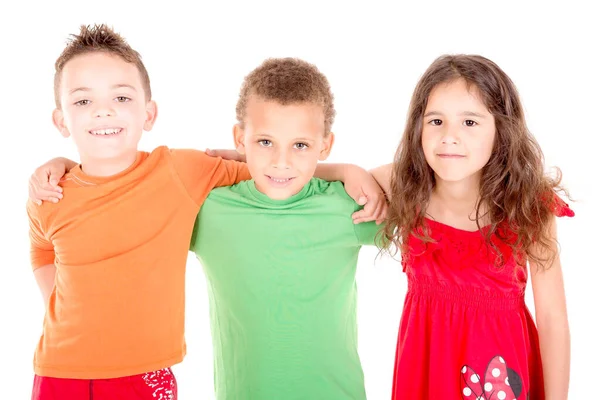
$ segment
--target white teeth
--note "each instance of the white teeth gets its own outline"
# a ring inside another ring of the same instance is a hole
[[[90,131],[91,134],[96,135],[111,135],[116,134],[121,132],[121,128],[111,128],[109,129],[103,129]]]
[[[279,179],[271,177],[272,180],[278,183],[282,183],[286,182],[290,180],[290,178]]]

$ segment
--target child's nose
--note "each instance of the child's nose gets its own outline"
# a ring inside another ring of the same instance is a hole
[[[290,159],[289,155],[287,151],[275,151],[275,156],[273,160],[273,165],[275,168],[286,169],[290,167]]]
[[[96,104],[98,105],[94,110],[94,116],[97,117],[105,117],[114,116],[115,114],[114,108],[109,104],[103,104]]]
[[[459,138],[460,134],[459,133],[460,129],[455,127],[447,127],[443,132],[442,137],[441,139],[443,144],[458,144],[459,142]]]

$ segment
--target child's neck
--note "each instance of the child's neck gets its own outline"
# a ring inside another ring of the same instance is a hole
[[[131,152],[131,153],[123,156],[110,159],[102,159],[82,157],[81,168],[84,173],[89,176],[106,177],[116,175],[127,169],[135,162],[137,156],[137,152]]]
[[[434,219],[445,224],[461,229],[468,230],[477,230],[476,216],[477,212],[476,208],[479,197],[479,182],[446,182],[438,179],[428,206],[427,213]],[[485,225],[485,218],[480,223],[480,225]]]

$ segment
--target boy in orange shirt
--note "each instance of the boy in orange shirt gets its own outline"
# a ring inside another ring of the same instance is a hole
[[[47,304],[43,332],[35,354],[35,375],[32,399],[177,399],[177,386],[170,367],[182,361],[185,354],[184,325],[184,276],[188,247],[197,212],[211,189],[250,178],[245,164],[210,157],[196,150],[171,150],[162,146],[149,153],[138,151],[137,147],[143,130],[151,130],[158,110],[152,98],[148,75],[139,55],[118,35],[104,25],[82,28],[56,61],[54,123],[64,137],[73,136],[82,163],[78,166],[64,165],[67,172],[61,183],[65,196],[60,205],[48,203],[40,207],[29,201],[27,208],[30,224],[31,258],[35,276]],[[330,180],[343,180],[345,173],[357,175],[352,179],[364,182],[369,173],[333,165],[322,165],[318,174]],[[364,194],[378,204],[379,187],[365,194],[372,182],[355,184],[355,199]]]

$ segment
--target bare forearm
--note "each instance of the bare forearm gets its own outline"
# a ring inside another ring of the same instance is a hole
[[[37,283],[40,289],[44,302],[45,306],[47,306],[50,295],[54,287],[55,281],[56,269],[53,264],[49,264],[38,268],[34,271],[34,275]]]
[[[352,168],[356,168],[356,166],[349,164],[318,163],[315,173],[315,177],[322,179],[326,181],[340,181],[344,182],[347,178],[349,173],[351,173]]]
[[[392,168],[393,164],[390,163],[373,169],[369,171],[386,194],[389,198],[391,194],[391,182]]]
[[[537,318],[543,369],[545,392],[547,400],[564,400],[568,398],[568,393],[570,369],[570,334],[566,315],[552,315],[554,316],[540,317]]]

